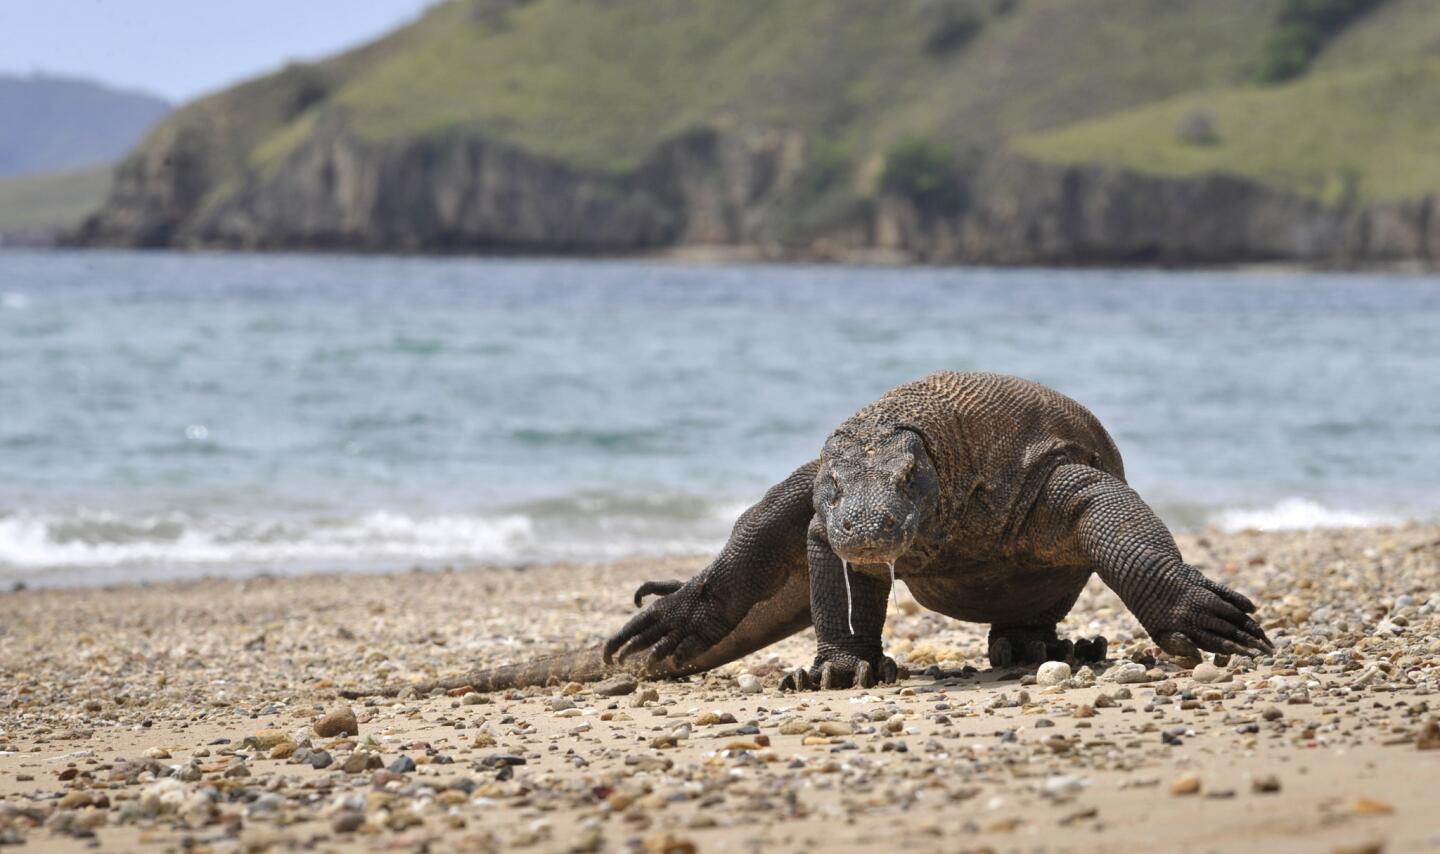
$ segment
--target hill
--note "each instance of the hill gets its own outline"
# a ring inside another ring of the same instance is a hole
[[[109,165],[38,175],[0,178],[0,243],[47,243],[64,230],[74,228],[99,206],[109,185],[111,174]]]
[[[0,122],[6,129],[0,136],[0,177],[79,169],[115,161],[130,151],[148,130],[171,109],[169,103],[150,95],[120,91],[87,81],[44,75],[24,77],[0,75]]]
[[[1009,262],[1307,258],[1330,240],[1390,214],[1357,206],[1415,201],[1440,189],[1440,170],[1418,167],[1437,110],[1421,96],[1440,20],[1425,0],[953,0],[604,0],[451,0],[375,44],[315,64],[293,66],[186,106],[161,125],[126,161],[106,205],[77,238],[100,244],[411,250],[616,252],[699,244],[739,245],[772,256],[874,256]],[[1159,206],[1212,204],[1219,231],[1253,219],[1261,237],[1232,234],[1211,248],[1186,236],[1155,232],[1140,243],[1111,237],[1155,219]],[[1381,164],[1372,152],[1401,152],[1396,162]]]

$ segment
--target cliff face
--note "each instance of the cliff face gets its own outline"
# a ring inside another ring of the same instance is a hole
[[[988,164],[973,180],[970,206],[956,218],[928,219],[902,200],[890,199],[881,209],[875,231],[878,244],[934,261],[1006,264],[1120,264],[1209,265],[1263,261],[1290,261],[1327,266],[1411,260],[1435,262],[1437,226],[1431,215],[1434,200],[1335,207],[1225,175],[1166,179],[1111,167],[1043,164],[1017,157],[1000,157]]]
[[[619,253],[690,244],[737,245],[766,240],[772,214],[803,165],[803,139],[787,132],[735,135],[700,129],[665,144],[636,172],[622,176],[595,174],[472,135],[456,133],[401,143],[371,143],[350,132],[342,122],[330,122],[314,131],[274,169],[248,171],[241,186],[216,198],[208,197],[208,147],[193,134],[178,133],[123,164],[109,202],[76,236],[85,244],[283,249],[326,248],[386,251],[475,251]]]
[[[241,186],[216,198],[210,193],[211,149],[199,134],[180,132],[122,165],[109,203],[76,237],[84,244],[281,249],[619,254],[698,246],[745,248],[753,255],[778,259],[891,258],[935,263],[1195,265],[1281,260],[1329,266],[1404,260],[1433,261],[1440,239],[1430,200],[1336,208],[1236,177],[1163,178],[1111,167],[1045,164],[1014,155],[996,155],[963,179],[965,204],[958,210],[938,215],[893,192],[820,225],[797,229],[795,213],[806,190],[807,148],[799,134],[692,131],[661,146],[638,170],[620,177],[595,173],[460,132],[402,143],[369,143],[335,121],[317,129],[272,169],[248,171]]]

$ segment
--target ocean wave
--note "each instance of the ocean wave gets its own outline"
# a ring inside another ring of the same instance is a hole
[[[44,581],[47,574],[59,574],[69,582],[102,583],[122,577],[128,581],[206,573],[239,574],[259,570],[367,569],[457,563],[511,565],[554,560],[611,560],[630,556],[707,552],[717,548],[734,517],[728,514],[733,505],[683,501],[660,512],[648,502],[580,497],[489,513],[448,513],[413,515],[390,511],[368,512],[349,517],[264,519],[215,517],[183,512],[142,515],[92,510],[51,513],[23,511],[0,515],[0,579]]]
[[[390,512],[373,512],[348,520],[265,521],[213,519],[178,513],[131,517],[109,512],[83,511],[71,514],[42,514],[22,512],[0,517],[0,568],[35,571],[68,568],[101,568],[140,564],[177,565],[257,564],[387,558],[430,559],[513,560],[536,540],[530,519],[516,514],[485,516],[450,514],[416,517]]]
[[[1266,507],[1231,508],[1223,510],[1213,515],[1212,522],[1225,531],[1255,530],[1268,531],[1381,526],[1402,521],[1397,517],[1385,514],[1332,508],[1306,498],[1288,497]]]

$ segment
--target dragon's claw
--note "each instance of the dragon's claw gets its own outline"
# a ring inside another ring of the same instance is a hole
[[[846,655],[817,658],[817,663],[809,668],[795,668],[781,680],[780,688],[781,692],[796,691],[845,689],[855,687],[868,689],[880,684],[893,684],[907,675],[892,658],[883,655],[875,662]]]

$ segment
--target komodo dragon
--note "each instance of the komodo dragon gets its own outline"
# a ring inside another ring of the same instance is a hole
[[[1195,658],[1200,650],[1257,656],[1273,650],[1246,597],[1208,578],[1184,562],[1168,529],[1125,482],[1121,458],[1109,435],[1088,409],[1035,382],[995,374],[941,372],[895,388],[845,421],[826,441],[819,460],[803,465],[742,514],[716,560],[689,581],[647,581],[634,595],[638,607],[647,594],[661,594],[600,647],[423,684],[344,692],[349,696],[471,687],[481,692],[557,681],[595,681],[624,670],[652,679],[705,672],[814,625],[818,649],[813,665],[789,672],[781,690],[868,686],[897,679],[897,664],[882,653],[881,634],[893,580],[902,578],[919,604],[956,619],[990,624],[989,660],[996,667],[1056,658],[1103,659],[1105,639],[1059,640],[1055,626],[1071,609],[1092,573],[1114,590],[1158,645],[1173,654]]]

